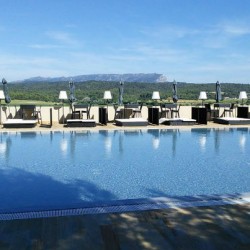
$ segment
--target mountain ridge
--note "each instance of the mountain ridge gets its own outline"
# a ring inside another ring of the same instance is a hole
[[[18,83],[35,82],[53,82],[72,81],[76,82],[95,81],[104,81],[117,82],[121,81],[128,82],[139,82],[152,83],[167,82],[167,77],[162,74],[154,73],[139,73],[135,74],[131,73],[126,73],[128,74],[94,74],[80,75],[67,77],[61,76],[63,77],[40,77],[42,76],[33,77],[26,79],[18,81]]]

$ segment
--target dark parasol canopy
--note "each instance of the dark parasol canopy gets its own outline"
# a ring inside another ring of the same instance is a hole
[[[119,95],[118,104],[121,105],[123,104],[123,98],[124,86],[124,82],[122,81],[120,81],[119,91]]]
[[[2,82],[3,86],[3,90],[5,97],[5,101],[6,103],[10,103],[11,101],[11,99],[9,95],[8,90],[7,82],[3,77]]]
[[[174,103],[177,103],[178,99],[177,92],[177,83],[174,79],[172,90],[173,95],[172,98]]]
[[[69,101],[71,105],[71,108],[73,104],[76,100],[75,93],[75,85],[73,81],[71,80],[69,83],[70,92]]]
[[[215,100],[216,98],[216,103],[219,103],[220,102],[222,98],[221,97],[221,87],[219,81],[217,81],[216,84],[216,95]]]

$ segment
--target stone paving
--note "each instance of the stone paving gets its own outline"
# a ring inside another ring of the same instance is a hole
[[[162,210],[122,213],[110,213],[104,214],[58,217],[22,220],[0,221],[0,249],[94,249],[188,249],[192,250],[199,249],[222,249],[229,250],[233,249],[246,250],[250,249],[250,204],[244,204],[240,205],[231,205],[200,207],[176,208],[171,208]]]

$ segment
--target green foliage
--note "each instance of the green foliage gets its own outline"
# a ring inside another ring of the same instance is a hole
[[[35,82],[35,83],[12,83],[8,85],[10,95],[13,100],[34,100],[48,102],[59,102],[58,98],[60,90],[65,90],[69,93],[69,86],[68,82],[55,82],[51,83],[45,82],[39,83]],[[150,102],[153,91],[160,91],[161,99],[168,101],[172,101],[172,83],[168,82],[169,83],[125,83],[124,86],[124,97],[123,95],[124,102],[135,102],[139,101],[146,102]],[[95,104],[103,103],[103,94],[105,90],[110,90],[113,96],[113,102],[117,102],[119,93],[119,82],[87,81],[89,82],[79,82],[75,83],[76,97],[79,103],[89,101]],[[178,98],[184,100],[197,100],[200,91],[206,91],[209,99],[215,99],[215,83],[200,84],[186,83],[177,83],[178,91]],[[242,84],[222,83],[221,88],[223,93],[222,97],[236,98],[237,100],[240,91],[245,91],[250,93],[250,84]]]

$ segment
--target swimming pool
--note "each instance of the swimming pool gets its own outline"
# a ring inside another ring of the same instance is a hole
[[[160,197],[202,195],[250,192],[250,140],[248,128],[229,129],[194,129],[180,130],[176,129],[160,130],[156,129],[140,130],[115,130],[56,132],[32,132],[0,133],[0,196],[1,200],[0,213],[10,212],[31,211],[51,209],[61,209],[85,206],[95,203],[102,203],[120,200]]]

